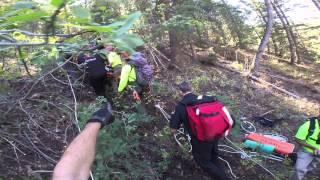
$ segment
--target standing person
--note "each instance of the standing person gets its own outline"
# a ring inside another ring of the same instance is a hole
[[[53,174],[53,180],[87,180],[89,176],[90,169],[95,157],[95,150],[96,142],[99,130],[104,126],[109,124],[113,122],[113,117],[111,107],[112,106],[108,103],[101,109],[95,112],[92,116],[88,121],[85,127],[81,133],[73,140],[64,153],[62,157],[55,167]]]
[[[300,126],[295,136],[296,139],[298,143],[298,144],[303,147],[298,151],[297,156],[297,160],[295,166],[295,171],[292,177],[291,176],[291,180],[302,180],[304,177],[308,172],[313,170],[320,161],[320,136],[319,138],[320,132],[320,115],[317,117],[312,117],[307,119],[307,121]]]
[[[178,87],[182,94],[183,98],[176,107],[174,113],[171,118],[170,122],[170,126],[174,134],[179,128],[182,123],[186,131],[190,134],[191,138],[192,152],[194,158],[198,165],[205,171],[213,178],[219,180],[225,180],[229,179],[226,174],[223,168],[218,161],[218,141],[221,135],[218,136],[219,133],[228,133],[234,123],[225,107],[212,96],[198,96],[192,93],[191,86],[186,82],[184,82],[180,84],[179,83]],[[209,132],[195,125],[200,122],[200,121],[197,121],[197,116],[201,118],[200,116],[205,118],[199,120],[209,122],[208,127]],[[216,105],[220,106],[218,111],[214,110]],[[213,122],[212,127],[209,127],[211,122]],[[221,119],[228,119],[229,122]],[[213,110],[210,109],[212,103]],[[222,124],[213,124],[216,122]],[[209,121],[213,119],[214,121]],[[223,115],[224,117],[220,116]]]

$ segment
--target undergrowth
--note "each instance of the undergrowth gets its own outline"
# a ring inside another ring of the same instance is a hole
[[[155,164],[148,159],[144,157],[143,152],[141,149],[140,142],[143,135],[138,132],[140,123],[151,123],[154,121],[154,117],[144,114],[139,114],[129,109],[124,109],[121,111],[114,111],[115,121],[100,131],[97,143],[96,152],[96,156],[93,168],[92,168],[95,179],[158,179],[160,175],[159,171],[165,169],[166,164]],[[106,102],[106,99],[101,98],[97,98],[96,103],[86,104],[82,104],[80,107],[79,119],[82,126],[94,111],[98,109],[102,104]],[[164,159],[169,156],[165,153],[161,153]]]

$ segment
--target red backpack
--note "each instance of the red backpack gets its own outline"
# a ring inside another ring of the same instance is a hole
[[[210,141],[220,137],[227,136],[231,130],[233,123],[234,123],[228,111],[222,103],[218,101],[208,102],[203,103],[199,101],[200,103],[193,105],[188,105],[186,109],[188,117],[190,127],[193,133],[199,141]]]

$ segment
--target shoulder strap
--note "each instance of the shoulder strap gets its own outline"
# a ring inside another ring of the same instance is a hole
[[[316,122],[317,122],[318,126],[317,128],[320,130],[320,123],[319,125],[320,121],[319,123],[319,117],[315,117],[314,120]],[[319,144],[320,144],[320,132],[318,131],[319,132],[318,135],[316,143]],[[316,124],[317,123],[315,123],[315,124]]]
[[[306,137],[306,140],[311,136],[313,135],[315,128],[316,122],[316,118],[310,118],[309,121],[310,121],[310,125],[308,131],[308,133]]]

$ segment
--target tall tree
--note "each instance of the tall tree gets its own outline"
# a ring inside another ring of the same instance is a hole
[[[320,12],[320,1],[318,0],[312,0],[315,5],[319,10]]]
[[[258,6],[256,1],[254,0],[253,1],[253,3],[254,7],[253,7],[258,13],[258,14],[265,24],[269,23],[268,22],[268,20],[266,16],[265,17],[260,7]],[[277,56],[279,53],[279,48],[276,41],[275,36],[274,38],[273,33],[271,36],[272,44],[274,48],[274,52]]]
[[[292,36],[292,38],[295,48],[297,59],[297,61],[295,62],[299,63],[301,62],[301,58],[300,56],[298,42],[297,37],[294,32],[293,30],[294,24],[289,22],[289,20],[282,9],[279,3],[279,1],[274,2],[276,3],[279,10],[281,14],[281,15],[285,21],[287,27],[288,27],[290,35]]]
[[[256,55],[255,62],[254,72],[257,73],[259,69],[260,60],[262,57],[264,50],[265,49],[267,45],[272,32],[273,22],[274,21],[273,16],[273,9],[271,4],[271,0],[264,0],[267,12],[267,17],[268,17],[266,26],[264,35],[261,41]]]
[[[295,38],[291,28],[290,29],[290,24],[288,24],[289,22],[287,18],[279,5],[279,4],[272,3],[273,8],[274,8],[277,15],[280,20],[282,25],[286,32],[288,41],[289,42],[289,46],[291,58],[291,64],[295,64],[297,61],[297,47],[294,38]]]

